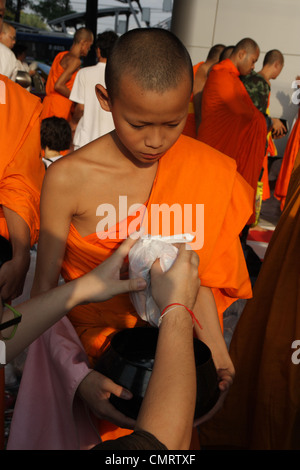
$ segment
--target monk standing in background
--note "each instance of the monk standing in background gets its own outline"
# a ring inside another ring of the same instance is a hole
[[[206,59],[206,60],[203,64],[197,71],[194,78],[193,99],[194,108],[195,112],[195,117],[196,135],[197,137],[198,130],[201,120],[201,109],[202,93],[210,70],[212,66],[219,62],[220,56],[224,50],[225,46],[221,44],[217,44],[211,48]]]
[[[295,163],[296,157],[299,151],[300,147],[300,109],[299,107],[297,118],[294,124],[292,129],[285,149],[283,158],[279,174],[277,179],[275,188],[274,195],[280,202],[281,211],[283,210],[286,198],[288,188],[293,168]],[[300,83],[300,76],[298,76],[296,80]]]
[[[207,74],[211,66],[218,62],[219,57],[225,46],[221,44],[217,44],[212,47],[209,52],[205,61],[200,62],[193,66],[194,79],[194,83],[193,92],[191,96],[189,107],[189,111],[185,127],[182,134],[195,138],[197,138],[197,131],[199,124],[199,116],[198,109],[201,109],[201,96],[204,85],[207,78]]]
[[[257,185],[264,158],[267,133],[267,124],[265,116],[255,107],[240,79],[240,75],[247,75],[252,71],[259,56],[260,51],[256,42],[249,38],[245,38],[236,45],[230,57],[214,66],[210,72],[203,91],[201,112],[202,118],[198,133],[198,139],[236,160],[238,171],[254,190],[253,197],[253,212],[248,222],[249,225],[255,221],[255,197]]]
[[[196,328],[195,332],[211,349],[220,380],[219,385],[223,396],[233,380],[234,372],[222,332],[223,311],[237,298],[250,298],[252,292],[239,234],[250,216],[252,208],[252,189],[237,171],[235,161],[200,142],[182,135],[193,85],[193,72],[190,57],[181,42],[170,32],[157,28],[142,28],[129,31],[118,39],[107,61],[105,80],[107,89],[102,85],[96,85],[97,97],[103,109],[112,113],[116,129],[52,164],[47,171],[41,203],[41,230],[33,295],[44,292],[57,285],[61,273],[67,282],[80,276],[108,258],[127,235],[138,229],[142,219],[150,235],[174,235],[199,229],[195,236],[199,244],[190,246],[200,254],[199,276],[201,283],[194,311],[204,329]],[[30,347],[19,392],[9,439],[9,449],[84,449],[96,444],[99,438],[91,424],[88,408],[103,441],[129,433],[135,422],[114,408],[109,401],[110,393],[129,399],[131,394],[92,368],[117,330],[147,325],[138,315],[128,295],[120,295],[101,304],[93,303],[73,308],[67,318],[58,323]],[[174,206],[179,207],[186,216],[174,225],[172,214]],[[162,205],[171,225],[154,216],[158,206]],[[116,218],[107,219],[102,209],[109,207],[115,209]],[[198,204],[204,204],[204,221],[196,217]],[[123,216],[120,197],[125,198],[128,210]],[[46,421],[48,430],[43,432]],[[82,346],[78,348],[78,336]]]
[[[77,73],[81,65],[80,57],[86,57],[93,42],[93,34],[88,28],[81,28],[75,32],[73,43],[69,51],[60,52],[55,58],[51,67],[46,86],[46,96],[43,101],[43,110],[41,119],[43,119],[54,116],[61,117],[69,120],[71,116],[72,101],[69,100],[69,96]]]
[[[3,300],[9,301],[17,297],[22,293],[26,276],[30,262],[30,247],[37,241],[39,230],[39,212],[40,192],[45,171],[40,155],[40,123],[39,119],[42,107],[39,98],[35,97],[3,75],[0,75],[0,179],[0,235],[9,240],[12,246],[12,259],[3,264],[0,270],[0,295]],[[3,448],[4,425],[3,421],[4,413],[4,373],[3,369],[0,373],[0,448]],[[1,33],[5,7],[5,0],[0,0],[0,31]]]
[[[276,79],[282,71],[284,64],[284,58],[281,52],[276,49],[274,49],[267,52],[264,57],[262,69],[258,72],[252,71],[248,76],[241,76],[241,79],[253,102],[257,109],[264,114],[270,115],[269,109],[270,105],[271,88],[271,84],[270,80]],[[268,156],[277,156],[277,150],[272,137],[272,132],[269,132],[267,136],[267,146],[263,164],[263,172],[261,178],[263,185],[262,201],[270,198],[270,192],[268,172]],[[286,134],[287,130],[282,122],[276,118],[272,118],[272,122],[276,123],[277,131],[273,137],[280,138]]]

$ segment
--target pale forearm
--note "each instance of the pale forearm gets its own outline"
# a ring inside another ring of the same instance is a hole
[[[18,326],[15,336],[10,340],[6,341],[6,348],[7,362],[9,362],[26,348],[45,331],[64,316],[72,308],[83,300],[80,296],[80,293],[74,283],[68,283],[51,290],[28,301],[16,307],[17,311],[22,314],[22,318],[21,322]],[[10,320],[14,316],[10,310],[6,310],[3,315],[2,322]],[[3,331],[3,336],[8,337],[12,333],[12,328]]]

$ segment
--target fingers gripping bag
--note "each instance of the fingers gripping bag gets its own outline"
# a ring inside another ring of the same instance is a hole
[[[147,283],[146,287],[143,291],[131,292],[130,297],[138,315],[153,326],[158,326],[158,321],[160,317],[160,311],[152,296],[151,287],[151,280],[150,271],[154,262],[159,258],[162,271],[164,272],[171,268],[177,256],[178,249],[173,245],[179,243],[189,243],[194,239],[193,235],[187,234],[181,234],[167,237],[146,235],[141,237],[130,250],[129,255],[129,277],[134,278],[141,277],[145,279]]]

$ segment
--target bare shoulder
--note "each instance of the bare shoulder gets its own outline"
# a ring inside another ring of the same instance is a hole
[[[75,55],[73,53],[69,52],[64,56],[63,57],[60,62],[61,65],[65,70],[69,68],[78,68],[81,64],[80,58],[79,58]]]
[[[86,181],[92,177],[95,171],[99,171],[104,170],[110,150],[110,146],[107,138],[104,136],[89,144],[61,158],[52,164],[50,166],[47,170],[45,179],[57,188],[63,186],[69,190],[76,187],[84,185]]]

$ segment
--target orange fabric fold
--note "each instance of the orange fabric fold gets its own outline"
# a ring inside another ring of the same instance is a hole
[[[198,133],[198,139],[236,160],[238,171],[255,191],[263,163],[267,133],[267,128],[264,115],[255,107],[246,89],[239,78],[239,72],[230,59],[226,59],[212,68],[203,91],[202,102],[202,118]],[[255,197],[253,197],[253,212],[248,224],[255,221]]]
[[[274,195],[281,203],[281,211],[283,209],[285,202],[290,179],[295,162],[297,154],[299,150],[300,146],[300,108],[298,112],[298,117],[293,127],[286,146],[279,174],[277,179],[275,188]]]
[[[196,242],[198,235],[201,240],[203,230],[204,242],[197,250],[200,257],[199,275],[202,285],[212,288],[217,306],[221,325],[224,310],[238,298],[250,298],[252,294],[247,268],[239,239],[239,235],[251,213],[253,193],[252,189],[237,172],[235,161],[225,156],[204,144],[185,136],[181,136],[176,143],[160,160],[156,176],[144,215],[144,224],[148,233],[165,235],[182,233],[186,227],[171,225],[169,233],[164,232],[161,219],[155,216],[157,208],[166,203],[169,207],[176,205],[184,211],[188,207],[196,215],[196,204],[204,204],[204,221],[196,220],[200,234],[196,232]],[[123,294],[102,303],[78,306],[69,313],[69,318],[75,328],[90,359],[92,365],[108,345],[112,334],[121,329],[146,324],[140,320],[131,303],[128,294]],[[120,244],[130,231],[130,224],[134,219],[134,214],[112,228],[116,234],[116,238],[107,238],[102,234],[95,233],[82,238],[72,224],[70,228],[62,270],[62,275],[66,281],[79,277],[92,269],[107,258]],[[111,439],[111,424],[107,428],[101,423],[103,434],[106,429]],[[122,232],[122,239],[118,238]]]
[[[185,135],[197,139],[196,128],[195,116],[193,98],[194,96],[192,92],[190,99],[189,105],[189,109],[186,123],[184,129],[182,133]],[[202,61],[193,66],[193,71],[194,79],[197,72],[199,68],[203,63],[204,65],[204,61]]]
[[[5,77],[0,74],[0,108],[1,112],[0,127],[0,151],[1,155],[0,166],[0,234],[6,238],[10,238],[3,212],[2,205],[16,212],[27,224],[30,230],[32,246],[37,241],[39,230],[39,211],[40,193],[45,171],[44,165],[40,156],[40,115],[42,107],[40,99],[31,94]]]
[[[293,342],[300,339],[299,267],[300,263],[299,241],[300,237],[300,151],[295,162],[288,190],[286,204],[268,247],[259,275],[255,284],[253,298],[248,301],[234,332],[230,347],[230,354],[236,370],[235,379],[222,408],[213,418],[200,427],[200,440],[203,446],[222,449],[265,450],[300,450],[300,413],[300,385],[299,346]]]
[[[67,98],[59,93],[55,91],[55,84],[58,79],[64,70],[60,63],[62,59],[70,51],[64,51],[58,54],[57,54],[52,64],[46,85],[46,95],[43,101],[43,109],[41,119],[44,119],[53,116],[64,118],[68,120],[70,116],[72,105],[73,103]],[[70,80],[65,84],[67,88],[71,91],[77,72],[74,72]]]

